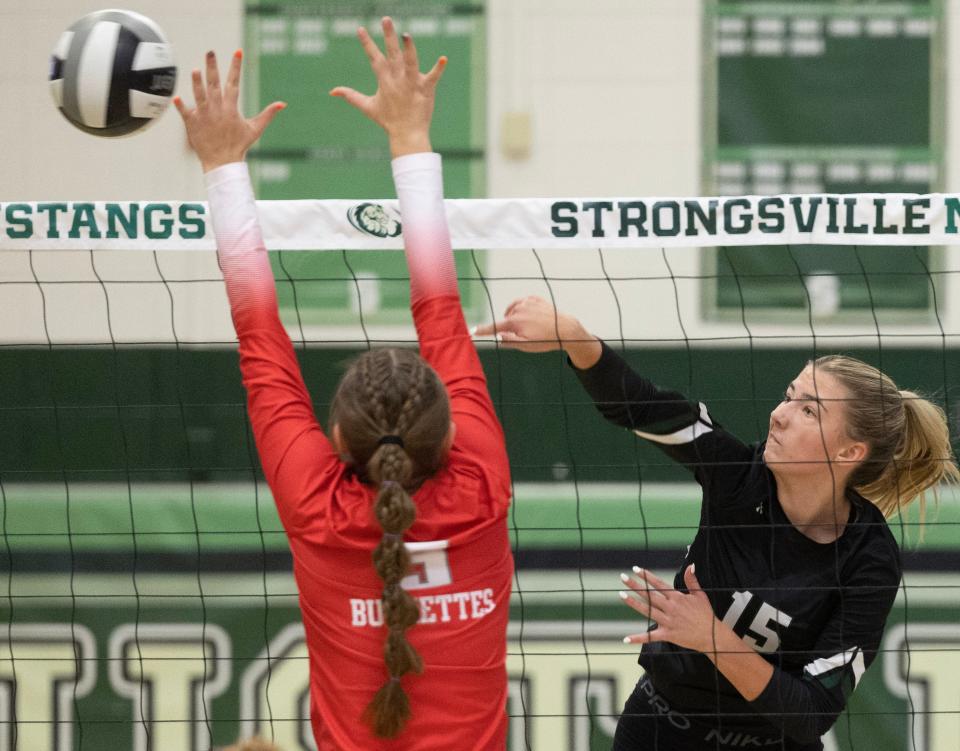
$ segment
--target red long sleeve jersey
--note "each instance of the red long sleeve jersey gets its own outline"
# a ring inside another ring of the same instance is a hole
[[[373,515],[374,488],[360,482],[338,456],[318,424],[289,339],[278,318],[270,327],[240,332],[241,369],[261,461],[290,542],[310,658],[311,716],[318,749],[504,749],[506,734],[506,633],[513,567],[506,525],[511,485],[502,431],[493,409],[480,363],[464,322],[457,295],[424,299],[413,307],[422,356],[437,370],[449,393],[456,435],[445,465],[413,495],[418,517],[404,537],[414,563],[402,585],[420,602],[420,619],[406,634],[425,662],[423,674],[403,676],[402,683],[412,705],[412,718],[396,740],[375,739],[360,716],[387,676],[383,655],[385,635],[380,599],[383,586],[372,565],[372,552],[383,534]]]
[[[422,751],[429,749],[503,749],[506,744],[506,634],[513,565],[506,525],[510,494],[510,478],[503,433],[492,406],[481,365],[461,312],[443,212],[439,156],[423,153],[394,160],[394,174],[404,211],[404,233],[414,301],[412,308],[422,356],[436,369],[448,392],[457,433],[443,467],[413,494],[418,516],[403,538],[412,556],[412,569],[401,584],[419,601],[420,619],[406,634],[423,659],[424,673],[403,675],[402,684],[410,699],[412,717],[397,738],[388,741],[374,737],[361,715],[388,675],[382,653],[386,636],[381,605],[382,582],[373,568],[372,553],[383,533],[373,515],[375,488],[361,483],[339,457],[318,423],[291,343],[279,319],[273,278],[260,235],[253,195],[244,164],[227,165],[207,174],[208,192],[233,319],[240,345],[240,365],[260,459],[291,546],[309,655],[312,726],[319,750]]]

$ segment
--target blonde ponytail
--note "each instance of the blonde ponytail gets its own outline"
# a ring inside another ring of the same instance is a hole
[[[936,500],[940,483],[960,481],[960,474],[952,451],[946,415],[940,407],[911,391],[900,391],[891,379],[873,366],[847,356],[826,356],[814,361],[814,368],[831,373],[851,395],[846,403],[847,431],[853,440],[864,441],[869,447],[869,455],[851,475],[848,484],[880,509],[887,519],[905,508],[919,498],[921,521],[925,510],[926,493],[929,489]]]
[[[910,391],[902,390],[900,394],[905,416],[904,427],[899,444],[892,460],[882,474],[874,481],[858,488],[859,492],[873,502],[887,518],[902,510],[915,499],[919,500],[920,518],[924,518],[928,489],[937,501],[939,484],[946,482],[958,483],[960,474],[953,456],[946,415],[940,407]]]

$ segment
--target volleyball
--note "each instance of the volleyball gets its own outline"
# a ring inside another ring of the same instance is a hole
[[[174,91],[177,73],[172,48],[160,27],[148,17],[128,10],[107,9],[95,12],[83,17],[62,33],[53,50],[50,73],[50,89],[56,106],[69,122],[86,133],[107,137],[125,136],[140,130],[153,122],[166,110]]]

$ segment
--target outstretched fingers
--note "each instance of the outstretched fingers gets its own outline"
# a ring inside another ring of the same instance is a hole
[[[503,320],[491,322],[492,323],[478,325],[474,330],[474,335],[479,336],[493,336],[502,334],[506,332],[512,332],[513,326],[509,320],[503,318]]]
[[[662,635],[657,629],[639,634],[635,634],[629,635],[623,639],[623,642],[629,644],[644,644],[663,640]]]
[[[672,586],[656,576],[649,570],[634,566],[633,572],[641,583],[640,586],[649,589],[656,590],[661,593],[667,593],[676,591]]]
[[[267,106],[257,115],[249,120],[257,138],[259,138],[278,113],[287,107],[285,102],[276,101]]]
[[[366,28],[360,27],[357,31],[357,35],[361,43],[361,45],[371,64],[371,66],[375,68],[386,60],[384,56],[375,42],[374,42]]]
[[[408,75],[415,75],[420,72],[417,48],[411,34],[405,32],[402,34],[403,48],[403,59]]]
[[[187,107],[180,96],[175,96],[172,101],[175,108],[185,123],[192,112],[192,110]]]
[[[666,582],[655,575],[650,570],[634,566],[633,573],[640,579],[645,582],[652,588],[665,592],[670,592],[675,591],[672,585]]]
[[[219,104],[222,98],[219,70],[215,53],[211,50],[206,53],[206,63],[207,95],[210,102],[215,104]]]
[[[626,574],[621,574],[621,580],[632,591],[620,591],[619,596],[624,603],[632,609],[649,620],[656,622],[659,628],[639,634],[631,634],[624,638],[624,643],[635,644],[641,644],[665,639],[669,636],[662,626],[663,622],[667,619],[667,614],[663,608],[669,603],[666,596],[662,589],[667,586],[655,576],[649,574],[649,580],[642,575],[646,572],[634,566],[635,578]],[[651,586],[655,582],[661,586]]]
[[[201,72],[198,68],[191,71],[191,80],[195,103],[198,108],[204,106],[206,103],[206,92],[203,84],[203,80]]]
[[[432,69],[426,74],[426,79],[430,85],[435,87],[439,81],[447,65],[448,61],[447,56],[441,56],[434,65]]]
[[[624,603],[632,609],[650,620],[659,622],[664,619],[665,613],[647,598],[634,592],[620,591],[619,596]]]
[[[654,621],[661,625],[668,617],[665,609],[669,607],[669,594],[675,591],[671,587],[657,577],[645,570],[635,566],[633,570],[633,575],[621,574],[621,580],[631,591],[621,591],[619,595],[622,601],[632,609],[650,620]],[[640,635],[630,635],[624,641],[628,643],[642,643],[650,640],[650,636],[639,641]],[[664,635],[661,629],[660,637]]]
[[[627,574],[621,574],[621,581],[632,590],[656,602],[663,602],[666,598],[665,591],[672,589],[648,572],[635,566],[634,571],[635,577]],[[650,578],[646,578],[643,574],[647,574]]]
[[[384,46],[387,59],[392,62],[401,60],[403,56],[400,46],[397,34],[393,21],[389,16],[382,19],[382,27],[384,35]]]
[[[227,103],[236,107],[239,97],[240,81],[243,53],[238,48],[233,55],[228,69],[226,83],[224,91],[224,98]]]
[[[373,98],[348,87],[338,86],[330,91],[330,95],[342,99],[363,113],[369,116],[371,111]]]

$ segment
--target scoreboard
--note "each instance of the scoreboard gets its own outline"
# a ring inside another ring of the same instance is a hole
[[[721,195],[797,193],[935,192],[942,184],[944,155],[943,8],[940,0],[803,2],[715,0],[709,7],[706,23],[708,57],[705,118],[705,183],[710,191]],[[716,275],[713,312],[758,309],[804,312],[809,300],[815,314],[830,317],[861,311],[898,311],[899,321],[911,314],[927,316],[934,302],[928,271],[936,264],[936,254],[926,247],[853,249],[792,246],[779,248],[719,248],[712,269]],[[827,305],[815,305],[812,298],[827,291]]]

